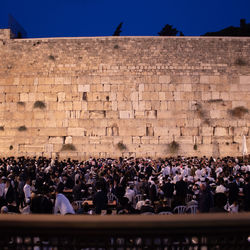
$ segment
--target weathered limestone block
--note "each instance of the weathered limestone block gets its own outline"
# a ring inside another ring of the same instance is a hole
[[[198,136],[199,134],[199,128],[195,127],[191,128],[193,127],[186,127],[188,128],[182,127],[181,130],[181,135],[186,136]]]
[[[89,118],[92,119],[97,119],[104,118],[106,114],[106,112],[104,111],[90,111],[89,114]]]
[[[240,76],[240,84],[245,84],[250,85],[250,75],[244,75]]]
[[[139,92],[143,92],[144,90],[144,84],[139,84]]]
[[[145,127],[127,127],[121,126],[123,127],[119,127],[119,135],[122,136],[143,136],[146,134],[146,130]]]
[[[222,117],[221,115],[221,111],[217,109],[213,110],[210,110],[210,117],[213,119],[218,119]]]
[[[154,135],[157,136],[167,136],[171,135],[170,136],[174,135],[176,136],[180,136],[180,128],[172,127],[155,127],[154,130]]]
[[[157,115],[158,119],[169,119],[173,118],[173,116],[172,111],[163,111],[161,110],[157,112]]]
[[[70,136],[85,136],[86,134],[86,129],[84,128],[68,128],[67,135]]]
[[[78,85],[78,92],[90,92],[90,85],[88,84],[84,84],[86,85]]]
[[[45,152],[50,153],[54,152],[53,151],[53,144],[45,144]]]
[[[119,118],[122,119],[133,119],[134,117],[134,112],[132,111],[120,111],[119,114]]]
[[[29,94],[27,93],[20,93],[20,101],[23,102],[27,102],[29,99]]]
[[[99,101],[95,101],[97,102],[88,102],[88,110],[92,111],[97,110],[103,110],[103,102]]]
[[[210,136],[202,136],[202,144],[211,144],[212,142],[212,137]]]
[[[49,136],[49,138],[48,142],[51,144],[63,144],[64,139],[63,138],[62,136],[58,137],[60,136]]]
[[[54,93],[45,93],[44,97],[45,95],[45,101],[48,102],[46,101],[51,102],[56,102],[57,100],[57,95]]]
[[[213,128],[211,127],[207,127],[203,126],[202,128],[201,126],[200,133],[201,135],[208,136],[212,136],[213,134]]]
[[[67,129],[65,128],[40,128],[39,132],[38,132],[40,136],[66,136],[67,134]]]
[[[241,136],[246,135],[249,133],[249,127],[236,127],[238,128],[234,128],[233,135],[237,136]]]
[[[57,95],[58,102],[62,102],[65,101],[65,92],[59,92]]]
[[[38,152],[38,153],[40,152],[44,152],[45,150],[44,146],[38,145],[19,145],[19,151],[24,152],[33,152],[31,153],[35,152],[33,153]]]
[[[54,85],[55,81],[55,78],[51,77],[39,77],[38,79],[36,77],[33,82],[34,82],[35,85],[37,85],[37,80],[38,80],[38,85]]]
[[[216,127],[215,130],[214,135],[217,136],[227,136],[229,133],[229,128],[221,127]]]
[[[168,75],[160,75],[159,78],[159,83],[162,84],[166,84],[170,83],[170,76]]]

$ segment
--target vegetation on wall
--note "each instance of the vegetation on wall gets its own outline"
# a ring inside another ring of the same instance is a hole
[[[55,61],[55,57],[52,55],[50,55],[48,56],[49,60]]]
[[[0,126],[0,131],[4,131],[4,126]]]
[[[234,117],[237,118],[243,118],[243,116],[249,112],[249,110],[243,106],[238,106],[231,110],[229,110],[229,114]]]
[[[179,149],[180,146],[179,143],[174,140],[172,142],[168,144],[168,149],[170,153],[177,153]]]
[[[25,106],[25,102],[20,101],[16,103],[18,104],[17,105],[21,106]]]
[[[27,131],[27,127],[24,125],[19,127],[18,126],[18,131],[22,132]]]
[[[33,108],[37,108],[44,109],[46,108],[46,104],[42,101],[36,101],[33,106]]]
[[[196,106],[196,112],[201,120],[205,123],[205,124],[210,125],[210,120],[208,116],[206,111],[203,109],[201,104],[197,103],[195,104]]]
[[[62,151],[76,151],[76,147],[72,144],[63,144],[61,150]]]
[[[237,58],[235,61],[235,65],[240,66],[246,66],[247,64],[247,63],[244,59],[240,58]]]
[[[118,142],[117,144],[117,148],[121,151],[127,150],[127,146],[122,142]]]

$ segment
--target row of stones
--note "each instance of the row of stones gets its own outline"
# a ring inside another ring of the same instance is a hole
[[[13,77],[7,77],[9,78],[1,77],[0,80],[0,85],[62,85],[70,85],[75,84],[79,85],[92,83],[93,84],[111,84],[113,85],[126,83],[131,83],[131,77],[125,77],[121,74],[120,76],[110,76],[90,75],[82,77]],[[194,76],[184,75],[183,76],[177,75],[165,75],[161,73],[160,75],[144,76],[133,76],[132,82],[138,83],[147,82],[148,84],[152,83],[157,84],[155,83],[165,84],[174,83],[191,84],[195,83],[206,84],[224,84],[236,82],[242,84],[250,84],[250,75],[231,76],[225,75],[208,75],[198,74]]]
[[[95,144],[89,145],[77,145],[77,151],[69,151],[65,152],[61,151],[61,145],[55,146],[57,145],[48,144],[44,146],[24,145],[14,146],[12,150],[6,150],[6,148],[0,148],[0,152],[4,152],[5,152],[4,157],[7,155],[13,155],[13,153],[16,155],[44,155],[57,156],[59,155],[64,158],[72,157],[77,158],[81,158],[87,155],[90,157],[94,157],[100,155],[109,155],[113,157],[118,157],[122,155],[132,154],[138,157],[142,156],[159,157],[164,157],[168,156],[173,155],[166,144],[158,145],[152,145],[147,144],[141,145],[128,145],[127,150],[123,151],[119,150],[116,146],[110,145],[99,145]],[[231,145],[214,143],[209,145],[198,145],[196,149],[194,149],[193,145],[189,145],[185,144],[181,145],[177,152],[174,153],[176,155],[178,154],[188,156],[194,155],[201,156],[206,155],[208,156],[216,154],[220,154],[224,156],[228,155],[235,156],[241,155],[242,147],[240,144],[233,144]],[[1,156],[4,153],[0,153]]]
[[[27,138],[31,136],[82,136],[87,138],[90,137],[94,137],[98,139],[105,136],[150,136],[154,139],[158,140],[162,136],[174,136],[179,137],[184,139],[191,138],[191,136],[208,136],[223,137],[229,136],[229,137],[245,135],[250,135],[249,127],[240,127],[236,128],[232,127],[201,127],[199,128],[195,127],[191,128],[187,127],[161,127],[157,126],[153,127],[151,123],[143,126],[131,126],[133,127],[122,126],[118,127],[116,123],[115,125],[109,127],[105,127],[73,128],[68,127],[62,128],[44,128],[38,127],[32,128],[28,128],[24,131],[19,131],[16,129],[12,129],[3,127],[0,131],[0,136],[27,136]]]

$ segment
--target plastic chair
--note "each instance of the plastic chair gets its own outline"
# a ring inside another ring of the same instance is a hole
[[[187,206],[186,209],[186,213],[195,214],[197,213],[198,206],[196,205],[189,205],[191,206]]]
[[[135,197],[135,202],[137,203],[139,201],[143,200],[143,195],[141,194],[137,194]]]
[[[73,201],[77,204],[78,209],[82,208],[82,205],[83,201],[81,200],[75,200],[77,201]]]
[[[117,197],[112,193],[108,193],[107,195],[108,201],[112,201],[116,200],[117,202]]]
[[[193,195],[191,194],[187,194],[185,201],[187,203],[192,200]]]
[[[173,213],[184,214],[186,211],[186,206],[178,206],[173,209]]]

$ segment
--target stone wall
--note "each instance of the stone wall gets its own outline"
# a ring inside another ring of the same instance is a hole
[[[91,156],[97,157],[142,156],[161,157],[173,155],[221,156],[230,155],[241,155],[242,143],[242,136],[246,135],[249,151],[250,147],[249,127],[250,123],[250,44],[250,38],[173,37],[120,37],[29,39],[9,39],[0,32],[0,156],[43,155],[49,157],[53,157],[86,159]]]

